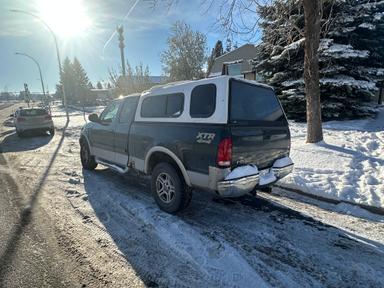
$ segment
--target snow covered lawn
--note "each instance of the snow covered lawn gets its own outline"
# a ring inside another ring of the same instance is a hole
[[[295,164],[294,173],[280,181],[280,185],[300,190],[307,193],[328,198],[368,205],[378,207],[384,207],[384,108],[380,108],[377,119],[348,121],[333,121],[324,123],[324,141],[317,144],[306,144],[306,123],[290,123],[292,138],[291,156]]]

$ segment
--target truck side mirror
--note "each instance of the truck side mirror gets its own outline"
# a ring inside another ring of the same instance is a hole
[[[88,118],[90,122],[96,122],[96,123],[100,122],[100,120],[97,114],[93,113],[94,114],[90,114]]]

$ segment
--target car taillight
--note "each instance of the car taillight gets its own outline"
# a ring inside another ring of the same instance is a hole
[[[52,119],[51,115],[46,115],[45,118],[47,120],[51,120]]]
[[[227,167],[231,166],[232,154],[232,139],[230,138],[223,138],[219,144],[217,154],[217,165],[221,167]]]
[[[18,117],[17,120],[17,122],[21,122],[26,121],[26,119],[22,117]]]

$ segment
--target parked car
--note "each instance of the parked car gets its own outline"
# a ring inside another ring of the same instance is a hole
[[[20,107],[14,114],[14,123],[16,130],[17,135],[21,137],[28,131],[39,131],[44,132],[48,131],[52,137],[55,131],[54,128],[54,124],[52,118],[50,114],[47,110],[40,108],[24,108]]]
[[[251,81],[225,76],[220,77],[172,84],[155,87],[145,93],[131,95],[111,102],[100,115],[92,114],[88,117],[91,122],[82,127],[80,142],[81,161],[84,169],[94,170],[99,163],[122,173],[132,169],[151,176],[151,189],[154,197],[160,208],[169,213],[174,213],[186,207],[190,203],[193,188],[200,188],[214,191],[224,197],[237,197],[254,191],[259,188],[271,185],[291,172],[294,165],[289,157],[290,147],[290,133],[287,120],[279,101],[271,87]]]

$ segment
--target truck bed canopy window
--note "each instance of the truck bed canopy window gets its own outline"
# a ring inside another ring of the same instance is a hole
[[[284,119],[282,108],[273,90],[269,88],[259,86],[237,80],[231,80],[230,90],[231,96],[230,103],[230,121],[233,123],[241,122],[264,121],[279,121]]]
[[[147,118],[171,118],[178,117],[182,114],[184,106],[184,93],[173,93],[175,94],[158,95],[150,96],[144,99],[142,103],[141,112],[141,116]]]
[[[191,93],[190,116],[193,118],[207,118],[211,116],[215,112],[216,106],[216,85],[212,84],[201,85],[197,86],[193,89]]]

